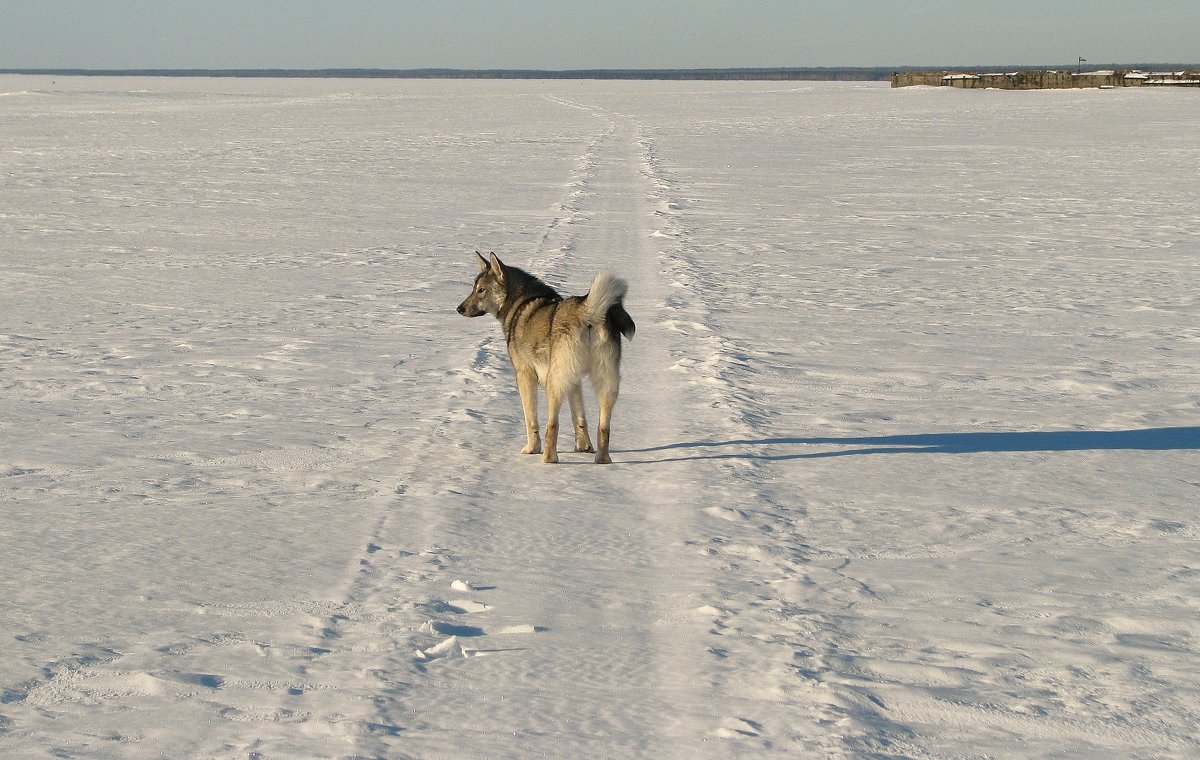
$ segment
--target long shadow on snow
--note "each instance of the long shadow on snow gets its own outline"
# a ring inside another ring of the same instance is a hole
[[[830,451],[771,453],[755,451],[716,452],[666,458],[623,462],[627,464],[644,464],[696,460],[743,459],[779,461],[875,454],[903,454],[922,453],[951,454],[1117,450],[1161,451],[1178,450],[1200,450],[1200,427],[1172,427],[1116,431],[1056,431],[933,433],[886,436],[844,437],[786,437],[754,440],[700,441],[675,443],[640,449],[629,449],[624,453],[647,453],[678,450],[713,449],[731,447],[828,446],[852,446],[857,447]]]

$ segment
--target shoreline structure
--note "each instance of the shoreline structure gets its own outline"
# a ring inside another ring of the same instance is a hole
[[[1074,72],[1066,70],[1021,70],[1006,72],[975,73],[958,70],[923,71],[907,71],[894,73],[891,78],[891,87],[924,86],[945,86],[966,89],[1001,89],[1016,90],[1140,87],[1200,87],[1200,69],[1161,71],[1145,71],[1138,69],[1104,69],[1090,72]]]

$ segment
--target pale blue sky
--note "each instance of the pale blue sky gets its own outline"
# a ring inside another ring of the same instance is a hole
[[[954,64],[1065,64],[1082,56],[1093,62],[1200,62],[1200,0],[824,0],[441,0],[3,0],[0,4],[0,68],[418,68],[642,68],[949,65]]]

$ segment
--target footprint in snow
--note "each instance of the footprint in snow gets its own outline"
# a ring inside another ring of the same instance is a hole
[[[414,657],[418,662],[429,662],[435,660],[449,658],[473,658],[506,652],[521,651],[520,647],[486,648],[462,644],[459,635],[453,635],[432,647],[416,650]],[[497,634],[523,634],[540,632],[546,630],[545,628],[529,625],[503,627],[490,633]],[[475,638],[486,633],[475,633],[476,629],[470,629],[465,638]],[[434,630],[441,626],[433,626]]]
[[[468,650],[464,650],[460,644],[457,637],[451,637],[434,646],[426,649],[417,649],[414,658],[421,662],[426,662],[446,658],[458,658],[469,657]]]
[[[474,614],[487,611],[493,608],[489,605],[469,599],[457,599],[438,604],[439,610],[456,614]]]
[[[760,737],[763,732],[763,726],[756,721],[745,718],[735,717],[728,717],[715,732],[718,737],[727,739],[740,738],[751,738]]]
[[[429,620],[420,628],[420,632],[450,637],[433,646],[416,650],[414,656],[417,661],[424,662],[449,658],[470,658],[507,651],[517,651],[513,648],[486,648],[463,644],[462,639],[481,639],[486,636],[531,634],[546,631],[543,627],[531,625],[517,625],[488,628],[438,620]],[[470,599],[461,598],[446,602],[436,602],[431,606],[435,611],[460,615],[478,614],[493,609],[490,605]],[[458,579],[451,584],[451,589],[462,592],[476,592],[494,589],[494,586],[485,586]]]
[[[429,621],[420,628],[421,632],[453,636],[461,638],[472,638],[490,635],[504,635],[537,633],[546,631],[546,628],[527,624],[507,626],[491,629],[487,629],[477,626],[460,625],[442,621]]]
[[[703,509],[703,512],[714,518],[720,519],[731,522],[743,522],[747,520],[748,516],[740,510],[717,506],[714,506]]]
[[[494,590],[497,587],[490,585],[481,585],[459,579],[451,583],[451,589],[463,592],[470,592]]]

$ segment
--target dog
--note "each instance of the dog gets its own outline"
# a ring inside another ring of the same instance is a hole
[[[559,414],[564,397],[568,400],[575,429],[575,452],[595,452],[595,463],[610,464],[610,423],[620,384],[621,337],[633,339],[635,324],[623,305],[627,283],[604,271],[596,275],[586,296],[564,297],[532,274],[502,263],[494,252],[488,260],[476,251],[480,268],[471,293],[457,308],[457,313],[470,318],[491,314],[500,320],[515,373],[526,424],[527,442],[521,453],[542,455],[542,462],[558,463]],[[589,376],[599,404],[598,447],[593,449],[583,406],[582,379]],[[543,449],[537,417],[537,387],[545,387],[548,418]]]

